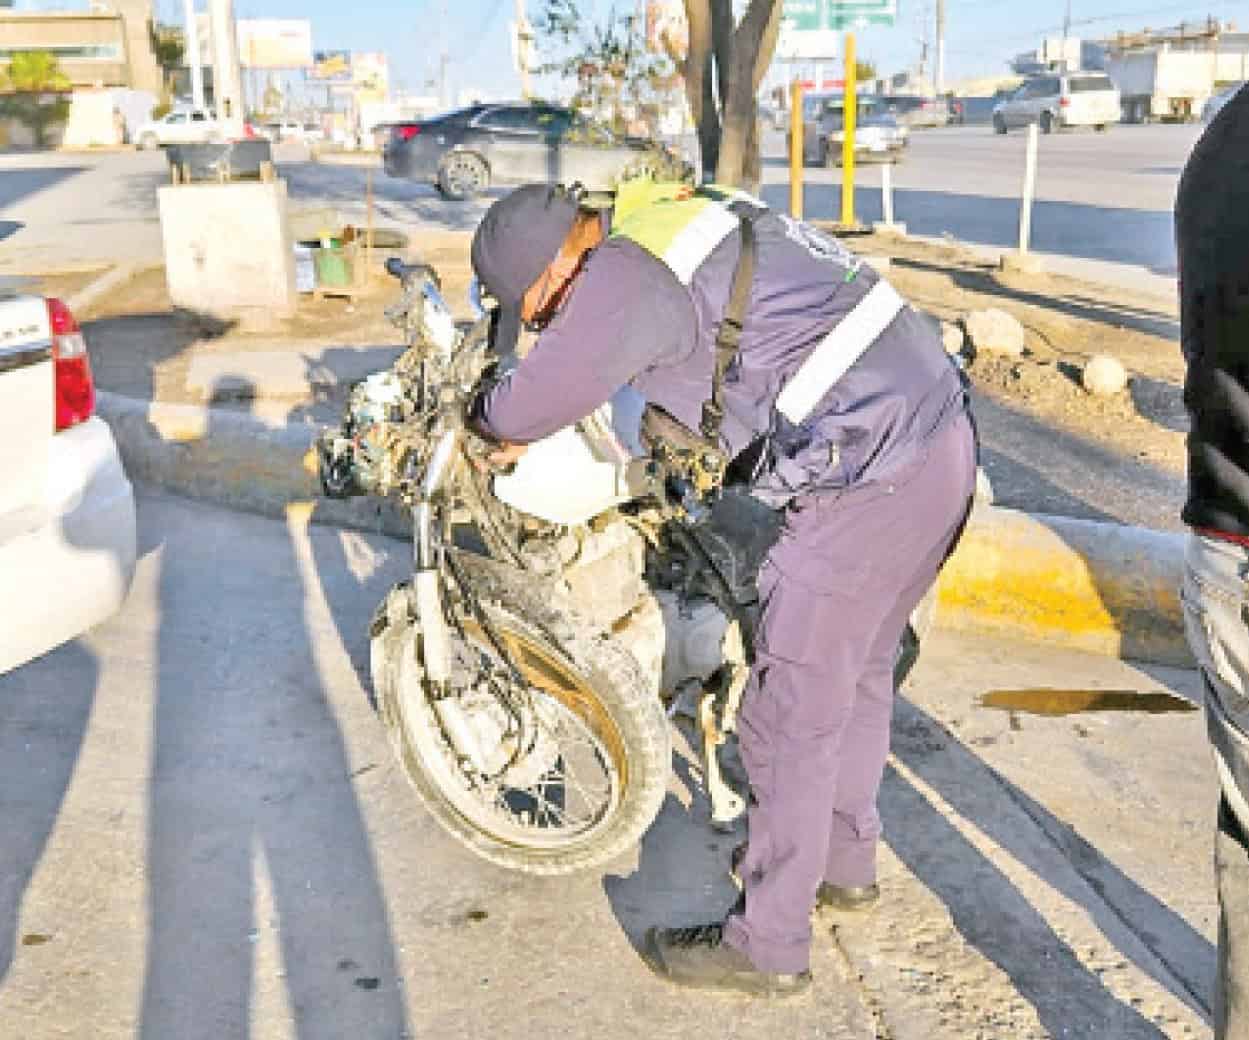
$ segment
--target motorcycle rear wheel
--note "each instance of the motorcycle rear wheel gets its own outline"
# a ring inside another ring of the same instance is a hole
[[[542,737],[496,784],[471,780],[459,766],[432,705],[419,662],[419,631],[405,609],[407,591],[399,586],[377,612],[371,632],[372,675],[380,709],[402,768],[427,809],[449,834],[479,856],[506,868],[537,875],[562,875],[597,868],[637,844],[658,813],[666,791],[671,756],[669,728],[662,704],[628,651],[557,605],[532,576],[462,552],[456,561],[472,587],[487,622],[528,684]],[[461,663],[498,655],[487,634],[474,618],[463,618],[463,637],[452,631]],[[477,731],[491,723],[484,713],[473,717]]]

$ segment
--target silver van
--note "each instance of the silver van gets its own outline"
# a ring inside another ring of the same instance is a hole
[[[1108,74],[1090,71],[1037,76],[1024,83],[1015,93],[998,104],[993,112],[993,124],[997,133],[1004,134],[1010,129],[1037,123],[1045,134],[1066,127],[1091,126],[1101,132],[1121,119],[1120,94]]]

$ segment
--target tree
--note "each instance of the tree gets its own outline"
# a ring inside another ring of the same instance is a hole
[[[674,84],[674,69],[664,56],[648,52],[642,26],[632,10],[621,14],[613,4],[605,21],[597,22],[584,16],[579,0],[544,0],[534,27],[541,51],[553,56],[536,70],[543,74],[557,74],[578,83],[572,106],[606,120],[617,132],[625,132],[632,121],[655,114],[657,103]]]
[[[69,79],[61,72],[56,57],[48,51],[29,51],[14,53],[7,68],[0,71],[0,112],[16,119],[32,131],[36,147],[45,147],[48,128],[68,119],[69,101],[62,95],[72,87]]]
[[[157,63],[162,70],[162,76],[165,93],[170,93],[175,77],[182,66],[185,53],[185,37],[182,27],[160,24],[150,26],[150,33],[153,50]]]
[[[723,185],[758,187],[761,177],[757,104],[757,92],[773,56],[780,28],[782,0],[751,0],[740,22],[735,24],[732,0],[684,0],[689,29],[688,52],[682,59],[672,40],[664,42],[684,79],[688,103],[697,128],[704,173]]]
[[[545,48],[561,50],[560,56],[539,71],[560,73],[578,79],[577,102],[598,112],[656,104],[672,86],[674,70],[683,81],[688,105],[697,129],[704,175],[724,185],[758,187],[761,172],[756,95],[775,50],[781,20],[782,0],[751,0],[739,24],[733,16],[734,0],[683,0],[689,29],[688,47],[666,35],[662,41],[668,61],[650,52],[632,0],[617,0],[631,13],[619,14],[614,4],[605,23],[593,23],[582,14],[582,0],[545,0],[535,26]]]
[[[876,65],[870,61],[856,61],[856,78],[860,83],[878,78],[878,73]]]

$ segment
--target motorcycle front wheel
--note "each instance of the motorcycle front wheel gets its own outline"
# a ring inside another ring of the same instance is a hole
[[[470,768],[450,737],[446,702],[436,708],[421,666],[419,629],[412,617],[406,587],[397,587],[379,609],[371,630],[371,664],[375,692],[398,759],[422,802],[443,828],[474,853],[501,866],[530,874],[559,875],[598,868],[636,844],[658,814],[666,789],[671,755],[668,725],[660,700],[629,651],[562,608],[534,577],[470,554],[456,553],[456,565],[476,599],[476,611],[463,611],[452,626],[454,678],[450,692],[455,723],[478,750],[478,762]],[[508,684],[514,706],[510,713],[495,694],[499,683]]]

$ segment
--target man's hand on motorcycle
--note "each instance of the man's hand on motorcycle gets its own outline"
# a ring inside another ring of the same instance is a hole
[[[528,444],[514,444],[507,442],[499,442],[493,450],[483,456],[474,454],[472,460],[475,467],[482,472],[490,470],[506,470],[511,468],[528,449]]]
[[[488,456],[488,461],[497,468],[509,468],[514,465],[528,449],[528,444],[514,444],[507,442],[501,442],[499,448]]]

